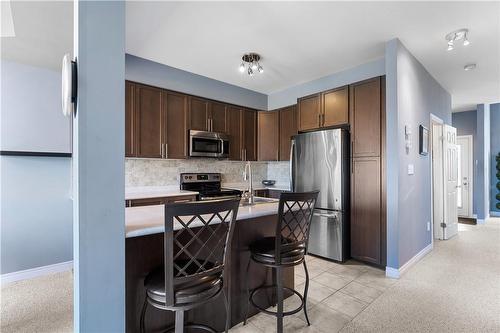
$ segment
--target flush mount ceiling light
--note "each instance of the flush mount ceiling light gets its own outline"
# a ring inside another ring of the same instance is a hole
[[[454,49],[454,46],[455,42],[462,40],[464,46],[467,46],[471,43],[468,39],[468,34],[469,30],[464,28],[465,29],[459,29],[451,32],[446,35],[445,38],[447,41],[447,50],[450,51]]]
[[[466,71],[470,71],[473,70],[478,66],[474,63],[469,63],[471,64],[467,64],[464,66],[464,70]]]
[[[239,67],[239,71],[242,73],[246,72],[249,76],[253,76],[256,71],[260,73],[263,73],[264,69],[263,68],[260,64],[259,62],[261,58],[259,54],[253,53],[247,53],[249,54],[244,54],[242,57],[242,62]]]

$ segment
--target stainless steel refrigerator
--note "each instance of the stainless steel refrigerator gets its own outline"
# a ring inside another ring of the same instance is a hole
[[[321,131],[299,134],[292,137],[291,157],[291,189],[296,192],[320,190],[311,226],[308,249],[309,253],[338,261],[344,261],[348,258],[349,235],[349,145],[349,132],[343,129],[330,129]]]

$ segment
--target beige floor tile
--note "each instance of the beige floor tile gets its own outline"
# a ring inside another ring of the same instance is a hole
[[[326,306],[316,306],[309,314],[311,324],[314,328],[326,333],[334,333],[340,331],[351,319],[351,318]]]
[[[329,272],[342,277],[342,278],[351,280],[351,281],[356,278],[363,274],[365,271],[363,268],[359,267],[355,267],[342,265],[338,264],[330,268],[328,271]]]
[[[353,281],[340,290],[346,294],[354,297],[365,302],[370,303],[382,294],[382,291],[359,283],[355,281]]]
[[[354,281],[374,288],[379,290],[384,291],[388,288],[396,283],[397,281],[396,279],[392,279],[385,276],[385,272],[381,271],[367,271],[355,279]]]
[[[353,318],[365,308],[369,304],[339,291],[324,300],[321,304],[325,304],[333,309],[346,315]]]
[[[312,280],[322,284],[332,289],[333,289],[337,290],[342,288],[348,284],[353,279],[346,279],[340,276],[328,272],[324,272],[319,275],[313,278]]]
[[[309,304],[315,304],[320,302],[334,293],[336,290],[327,287],[319,283],[312,280],[310,280],[307,298]],[[302,285],[297,286],[298,290],[302,293],[304,289],[305,284],[300,284]]]
[[[265,332],[263,331],[252,324],[250,323],[245,324],[247,325],[243,325],[243,323],[240,323],[229,330],[230,333],[261,333]]]
[[[321,331],[313,325],[309,326],[307,324],[304,320],[297,319],[295,320],[287,323],[284,327],[284,332],[287,333],[324,333]]]
[[[294,278],[295,286],[297,286],[305,282],[305,277],[301,275],[295,274]]]
[[[264,313],[260,313],[249,319],[247,325],[251,324],[259,330],[258,333],[263,332],[268,333],[272,333],[277,331],[277,318],[273,316]],[[294,316],[285,316],[283,321],[284,331],[287,332],[294,332],[291,327],[295,327],[308,326],[300,317]],[[268,310],[276,311],[275,307]],[[249,333],[254,333],[253,331],[249,331]],[[290,328],[286,329],[287,325]],[[309,332],[308,330],[303,332]],[[241,332],[246,332],[245,330]]]

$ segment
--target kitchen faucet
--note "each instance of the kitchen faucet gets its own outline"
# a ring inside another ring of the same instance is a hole
[[[248,185],[247,194],[248,195],[244,196],[247,200],[249,205],[254,203],[254,196],[253,185],[252,172],[251,165],[250,161],[248,161],[245,166],[244,173],[243,171],[243,176],[245,181],[248,181]]]

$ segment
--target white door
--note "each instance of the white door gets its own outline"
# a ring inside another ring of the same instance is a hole
[[[444,224],[442,225],[443,231],[443,239],[449,239],[458,233],[458,214],[457,201],[458,179],[458,153],[459,149],[456,143],[456,128],[444,124],[443,131],[443,172],[445,196],[444,197]]]
[[[457,143],[459,147],[458,180],[457,204],[458,210],[458,216],[468,217],[472,217],[472,197],[473,193],[472,182],[473,160],[473,140],[471,135],[464,136],[457,136]]]
[[[433,224],[434,238],[439,239],[444,239],[442,224],[444,223],[444,192],[443,169],[443,125],[440,123],[434,123],[433,121],[431,134],[432,140],[432,172],[433,180],[432,178],[433,194]]]

